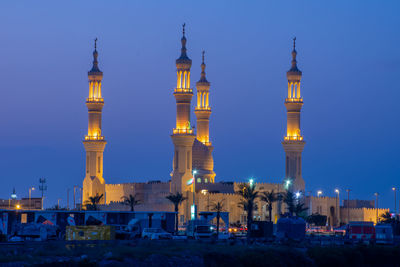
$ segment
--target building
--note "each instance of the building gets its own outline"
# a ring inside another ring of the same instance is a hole
[[[103,75],[98,66],[98,54],[95,41],[93,68],[88,72],[89,82],[89,96],[86,100],[89,114],[89,121],[88,132],[83,141],[86,152],[86,172],[83,184],[83,202],[87,201],[89,197],[104,194],[101,202],[103,210],[129,210],[128,206],[123,205],[121,201],[124,196],[134,195],[141,200],[141,204],[134,208],[138,211],[173,211],[173,205],[165,198],[172,193],[181,193],[188,199],[182,205],[180,212],[180,219],[182,223],[191,218],[191,204],[195,203],[199,211],[209,211],[211,204],[222,200],[225,209],[230,215],[230,221],[245,224],[247,215],[243,209],[238,207],[241,197],[236,193],[239,189],[240,183],[232,182],[215,182],[214,162],[212,154],[214,148],[211,141],[210,117],[212,113],[210,101],[211,84],[206,77],[205,54],[203,50],[200,78],[196,85],[195,92],[191,85],[191,72],[192,60],[188,57],[187,40],[185,34],[185,25],[183,25],[180,56],[176,59],[177,83],[172,93],[176,101],[176,123],[172,131],[171,137],[174,148],[172,163],[171,179],[167,181],[150,181],[146,183],[140,183],[106,184],[103,174],[103,153],[106,143],[105,139],[101,132],[101,118],[104,101],[101,95],[101,84]],[[319,214],[328,216],[328,225],[340,225],[343,215],[343,210],[340,206],[337,198],[323,197],[304,197],[305,183],[302,174],[302,153],[305,143],[301,130],[300,118],[303,101],[300,87],[302,74],[297,65],[296,38],[293,43],[291,67],[287,73],[288,85],[287,96],[284,102],[287,112],[287,128],[282,143],[286,156],[286,164],[285,175],[281,183],[255,183],[256,190],[260,192],[269,192],[282,193],[288,190],[299,194],[309,209],[309,214]],[[265,220],[269,215],[266,204],[257,199],[257,208],[254,212],[254,220]],[[286,213],[286,208],[280,200],[273,204],[271,219],[275,222],[282,213]],[[354,218],[370,218],[372,213],[376,209],[352,207],[354,211]],[[193,95],[196,95],[194,113],[196,117],[196,132],[190,119]]]

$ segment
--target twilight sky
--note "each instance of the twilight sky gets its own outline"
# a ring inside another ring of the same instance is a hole
[[[88,94],[87,72],[91,67],[94,37],[98,37],[99,65],[104,74],[102,91],[105,101],[103,112],[103,132],[108,142],[104,155],[104,176],[107,183],[140,182],[154,179],[167,181],[172,168],[173,146],[170,138],[175,122],[175,100],[172,93],[176,84],[175,61],[180,52],[181,24],[186,22],[188,56],[192,59],[192,87],[200,76],[201,50],[206,49],[207,78],[211,83],[211,140],[214,146],[216,181],[237,181],[255,177],[257,182],[280,182],[284,176],[284,153],[281,143],[285,131],[286,111],[283,102],[287,92],[286,71],[290,68],[292,37],[297,36],[298,66],[303,71],[302,90],[304,101],[302,116],[302,132],[307,143],[303,155],[303,173],[307,191],[323,190],[324,195],[333,195],[334,188],[339,188],[344,198],[344,189],[352,188],[351,198],[374,199],[374,192],[380,192],[380,205],[393,208],[393,186],[400,186],[399,142],[400,122],[398,104],[400,97],[399,1],[306,1],[211,1],[9,1],[0,1],[0,198],[8,198],[14,186],[19,196],[27,197],[29,186],[37,186],[40,176],[48,179],[47,206],[54,205],[60,197],[62,206],[66,205],[67,188],[83,184],[85,156],[82,140],[87,131],[87,111],[85,100]]]

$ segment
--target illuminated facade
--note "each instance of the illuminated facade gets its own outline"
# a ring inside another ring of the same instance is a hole
[[[103,177],[103,153],[106,143],[101,131],[102,125],[101,126],[102,118],[102,109],[104,105],[104,100],[101,93],[101,87],[103,74],[98,67],[98,59],[97,61],[98,54],[96,45],[97,39],[95,41],[95,49],[93,53],[93,64],[92,69],[88,72],[89,84],[89,95],[86,101],[86,105],[88,108],[88,133],[85,137],[83,142],[86,152],[86,174],[83,183],[83,203],[88,200],[89,197],[104,194],[101,203],[104,203],[105,199],[105,181]]]
[[[295,48],[295,43],[296,37],[293,41],[292,62],[291,69],[287,72],[288,86],[288,95],[285,101],[285,106],[287,110],[287,131],[283,142],[282,142],[286,156],[285,180],[288,181],[288,189],[296,191],[304,191],[305,185],[302,175],[302,159],[301,155],[304,148],[305,142],[301,133],[300,119],[301,109],[303,105],[303,99],[301,95],[300,87],[302,72],[298,69],[296,60],[297,52]]]

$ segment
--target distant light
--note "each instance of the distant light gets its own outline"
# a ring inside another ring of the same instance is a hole
[[[339,190],[337,189],[335,189],[335,193],[338,193],[339,195]]]
[[[296,198],[299,198],[301,194],[300,192],[296,192],[295,194]]]
[[[392,190],[395,191],[396,189],[397,188],[393,187]]]
[[[16,206],[16,209],[20,209],[21,207],[18,203]]]
[[[193,174],[196,174],[197,172],[197,170],[193,170]]]
[[[17,197],[17,195],[15,194],[11,194],[11,198],[14,199],[18,198]]]
[[[318,190],[320,191],[317,191],[318,198],[322,193],[322,191]]]
[[[254,180],[255,179],[251,178],[249,180],[250,185],[252,186],[254,182]]]

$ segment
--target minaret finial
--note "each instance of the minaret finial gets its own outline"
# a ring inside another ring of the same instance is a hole
[[[203,49],[202,54],[202,64],[204,64],[204,60],[205,52]]]
[[[91,70],[89,71],[92,72],[101,72],[99,68],[98,67],[98,61],[97,57],[98,59],[97,44],[98,39],[97,36],[94,40],[94,44],[93,59],[93,65]]]
[[[293,40],[293,49],[295,52],[296,41],[296,37],[294,37]]]
[[[94,41],[95,42],[94,45],[96,51],[97,48],[97,42],[98,38],[96,37]]]
[[[185,36],[185,28],[186,24],[185,22],[182,26],[183,30],[182,29],[183,33],[183,36]]]

